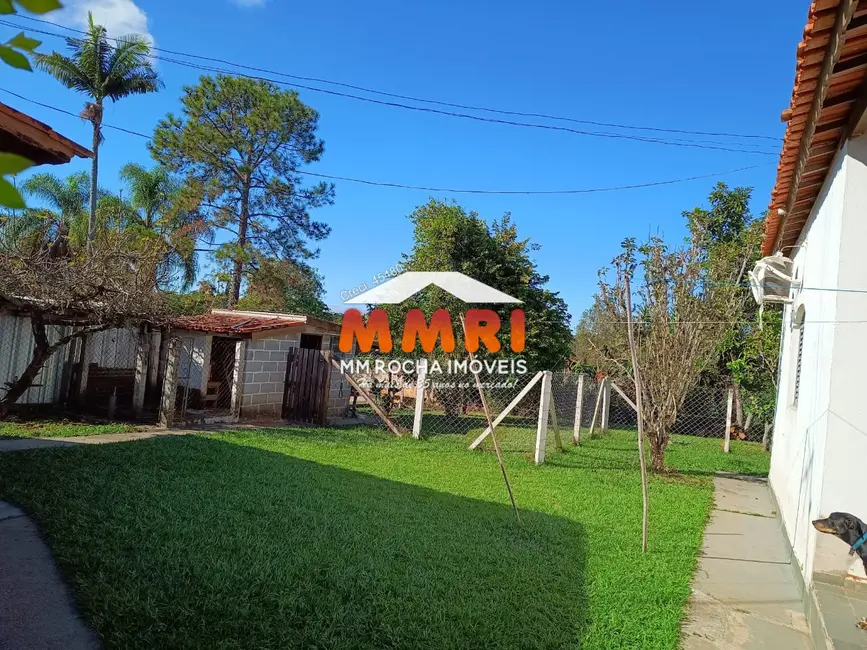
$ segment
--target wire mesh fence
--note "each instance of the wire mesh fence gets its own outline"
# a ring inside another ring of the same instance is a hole
[[[540,443],[546,452],[559,446],[575,443],[612,430],[636,431],[638,422],[632,382],[575,373],[539,373],[511,376],[479,374],[494,423],[495,431],[504,451],[534,454],[538,463]],[[443,436],[463,436],[470,448],[490,449],[491,445],[487,421],[474,377],[470,374],[451,376],[427,375],[420,389],[416,374],[406,372],[367,373],[357,378],[367,395],[355,395],[358,422],[386,428],[388,419],[403,433],[422,437]],[[764,441],[770,424],[739,411],[736,398],[727,385],[693,387],[675,410],[667,430],[673,435],[725,439],[727,431],[731,440]]]
[[[223,337],[181,336],[179,342],[178,375],[176,401],[176,412],[182,421],[194,421],[230,415],[232,406],[232,385],[236,359],[235,340]]]
[[[149,372],[146,360],[158,356],[159,332],[136,328],[114,328],[94,331],[78,326],[48,324],[44,330],[52,352],[44,361],[27,389],[18,397],[12,410],[36,417],[52,416],[60,414],[90,416],[100,419],[142,421],[155,421],[158,410],[158,390],[155,364]],[[29,317],[3,313],[0,317],[0,396],[5,396],[24,377],[37,355],[37,344]],[[58,347],[53,347],[63,339],[69,340]]]
[[[18,402],[21,406],[65,410],[109,419],[156,420],[160,410],[169,339],[156,328],[119,328],[98,331],[76,338],[53,353]],[[481,369],[479,378],[504,451],[534,453],[538,460],[540,444],[545,450],[607,431],[637,429],[634,388],[630,380],[573,373],[531,372],[523,374],[497,374]],[[462,436],[471,448],[489,448],[488,422],[472,372],[437,372],[408,363],[381,359],[364,372],[335,375],[332,388],[342,412],[327,413],[330,420],[373,426],[419,437]],[[176,412],[183,423],[237,413],[233,395],[239,341],[231,338],[199,335],[178,337]],[[727,385],[694,386],[676,406],[665,425],[670,435],[767,442],[773,414],[754,419],[739,402],[738,391]],[[31,361],[35,344],[29,319],[4,313],[0,318],[0,391],[7,391]],[[49,325],[46,332],[51,343],[76,331],[71,325]]]
[[[72,384],[79,394],[68,402],[84,411],[111,419],[116,418],[132,418],[134,409],[134,395],[139,331],[135,329],[111,329],[89,335],[83,342],[77,377],[73,378]]]

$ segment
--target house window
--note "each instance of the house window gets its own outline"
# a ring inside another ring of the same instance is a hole
[[[804,341],[804,321],[805,311],[802,305],[798,310],[795,319],[795,326],[798,330],[797,349],[794,372],[794,378],[792,396],[792,405],[797,406],[799,397],[802,369]]]

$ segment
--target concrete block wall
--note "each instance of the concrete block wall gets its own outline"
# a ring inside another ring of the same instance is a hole
[[[306,333],[322,335],[322,352],[332,352],[332,336],[310,327],[302,330],[278,337],[262,338],[248,341],[241,412],[241,417],[248,419],[277,419],[281,418],[287,354],[290,349],[299,347],[301,334]],[[337,369],[332,368],[329,389],[329,399],[326,420],[331,421],[343,418],[349,403],[350,385]]]
[[[341,420],[345,418],[347,409],[350,404],[350,397],[351,387],[345,376],[336,368],[332,367],[331,371],[329,391],[329,400],[326,421],[331,422],[337,420]],[[348,360],[353,358],[354,352],[342,353],[337,348],[337,342],[338,336],[334,335],[329,343],[328,349],[332,352],[332,356],[339,362],[341,359]]]
[[[265,338],[248,341],[247,348],[241,412],[241,417],[251,419],[261,418],[272,419],[281,417],[287,358],[288,350],[299,347],[300,333],[292,333],[281,337]]]
[[[351,387],[345,376],[340,373],[338,369],[332,368],[330,377],[329,398],[327,416],[327,421],[339,420],[345,417],[346,410],[350,402],[350,395]]]

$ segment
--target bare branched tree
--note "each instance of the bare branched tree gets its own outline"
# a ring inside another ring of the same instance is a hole
[[[31,236],[24,241],[11,237],[0,237],[0,312],[12,313],[29,318],[34,342],[29,364],[19,376],[0,388],[0,420],[8,415],[11,408],[32,384],[47,361],[65,345],[96,331],[145,324],[161,324],[172,316],[173,308],[168,296],[155,290],[159,283],[157,275],[163,271],[166,251],[159,241],[135,239],[124,233],[109,231],[95,242],[92,254],[88,256],[83,249],[63,245],[63,233],[58,233],[54,242],[49,238],[36,246]]]
[[[650,447],[653,471],[662,471],[671,429],[689,391],[697,384],[704,369],[717,362],[720,338],[740,311],[747,294],[735,286],[739,269],[734,269],[729,282],[710,281],[702,262],[701,247],[693,240],[680,248],[671,249],[660,239],[655,237],[639,247],[632,238],[623,241],[623,253],[614,259],[612,268],[600,270],[599,289],[592,308],[584,315],[577,340],[583,343],[581,353],[584,360],[611,374],[633,378],[627,331],[626,278],[635,267],[637,277],[632,278],[636,349],[642,376],[643,418]]]

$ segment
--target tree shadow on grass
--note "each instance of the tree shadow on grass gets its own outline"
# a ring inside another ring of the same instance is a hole
[[[75,590],[81,609],[107,648],[576,648],[585,627],[585,533],[574,521],[526,511],[518,527],[508,506],[465,498],[214,439],[188,436],[122,444],[25,452],[0,457],[0,494],[34,514]]]

